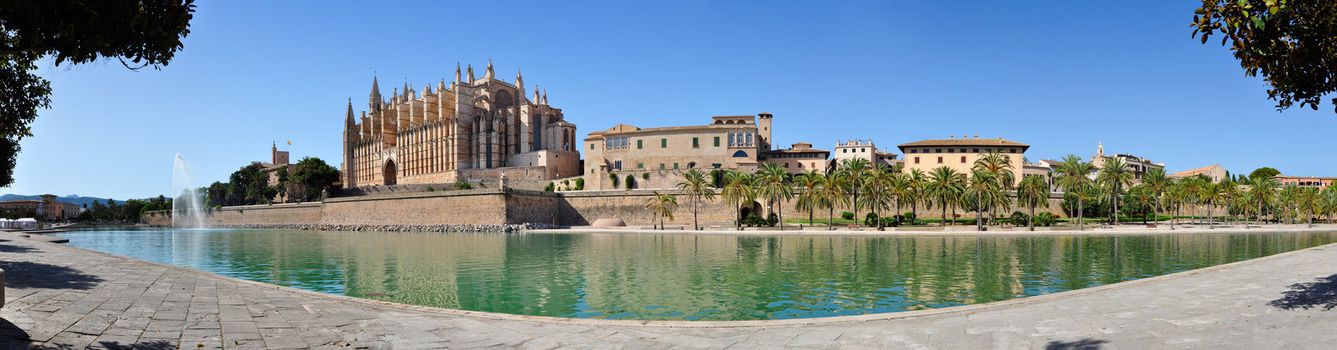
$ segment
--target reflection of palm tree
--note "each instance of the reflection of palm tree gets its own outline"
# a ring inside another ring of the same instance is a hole
[[[734,207],[736,211],[736,219],[735,221],[736,229],[741,230],[742,219],[741,206],[745,203],[751,204],[756,198],[756,192],[753,186],[752,175],[745,172],[729,170],[725,173],[724,180],[725,185],[721,192],[721,196],[724,201]]]
[[[964,174],[958,172],[954,169],[945,166],[941,166],[932,170],[927,186],[927,191],[935,201],[935,204],[941,207],[943,224],[948,222],[947,210],[950,205],[954,210],[965,190],[966,178]]]
[[[1076,155],[1068,155],[1063,160],[1056,168],[1056,181],[1065,192],[1072,193],[1092,187],[1092,181],[1089,176],[1095,169],[1091,163],[1083,161]],[[1077,212],[1078,230],[1082,230],[1084,225],[1083,220],[1084,201],[1082,196],[1077,196]]]
[[[808,226],[813,225],[813,217],[814,211],[818,204],[821,194],[819,191],[826,181],[826,177],[818,173],[813,169],[795,176],[795,181],[797,185],[802,191],[797,194],[795,202],[796,209],[802,211],[807,211],[809,214]]]
[[[682,181],[677,184],[678,189],[688,196],[688,198],[692,205],[693,225],[693,230],[699,230],[700,226],[698,222],[698,208],[701,200],[713,200],[715,195],[715,189],[711,186],[711,182],[704,173],[697,169],[690,169],[685,173]]]
[[[1035,210],[1037,206],[1048,208],[1048,201],[1051,191],[1047,182],[1041,176],[1023,176],[1023,179],[1017,191],[1017,202],[1030,208],[1030,215],[1028,218],[1028,226],[1030,231],[1034,231],[1034,224]]]
[[[1126,164],[1122,158],[1115,157],[1105,159],[1097,176],[1097,182],[1101,184],[1109,191],[1109,195],[1113,205],[1112,214],[1112,223],[1117,226],[1119,224],[1118,220],[1119,206],[1119,197],[1122,193],[1124,186],[1130,185],[1134,179],[1134,174],[1128,169]]]
[[[662,194],[657,191],[647,201],[646,206],[656,217],[659,221],[659,229],[664,229],[664,218],[673,219],[673,213],[678,207],[676,196],[669,194]]]
[[[793,189],[787,181],[788,174],[785,169],[774,163],[765,163],[758,170],[756,176],[756,187],[758,191],[758,197],[763,197],[767,199],[768,207],[771,213],[777,214],[779,229],[782,230],[784,224],[782,210],[776,211],[776,205],[780,204],[781,208],[783,201],[793,198]]]

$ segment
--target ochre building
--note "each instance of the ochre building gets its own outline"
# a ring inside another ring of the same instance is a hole
[[[580,163],[575,125],[565,120],[561,109],[549,106],[547,94],[534,87],[532,95],[527,96],[523,80],[518,70],[513,84],[497,78],[490,61],[482,77],[477,80],[471,65],[464,76],[457,64],[454,82],[440,81],[434,89],[429,84],[420,91],[405,83],[402,89],[395,89],[387,100],[382,97],[377,80],[373,79],[367,110],[356,116],[350,101],[347,109],[344,134],[343,187],[348,188],[384,185],[450,183],[461,181],[489,181],[504,176],[513,181],[538,181],[580,175]]]
[[[925,140],[898,145],[904,156],[904,168],[906,172],[918,169],[930,174],[934,168],[945,166],[953,169],[968,176],[976,159],[981,158],[984,154],[992,152],[1000,153],[1009,159],[1014,177],[1014,186],[1019,184],[1025,174],[1024,167],[1024,154],[1029,145],[1000,138],[981,138],[977,136],[973,138],[968,137],[930,140]]]

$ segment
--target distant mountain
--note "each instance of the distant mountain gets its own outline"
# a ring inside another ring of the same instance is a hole
[[[103,204],[107,204],[107,199],[95,197],[85,197],[77,195],[69,195],[67,196],[58,197],[57,201],[71,203],[81,206],[85,204],[91,206],[94,201],[102,202]],[[0,201],[29,200],[40,200],[40,195],[29,195],[5,194],[0,196]],[[124,204],[124,200],[115,200],[119,204]]]

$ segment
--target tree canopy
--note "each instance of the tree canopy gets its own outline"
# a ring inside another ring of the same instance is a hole
[[[1337,90],[1337,1],[1325,0],[1202,0],[1202,5],[1195,12],[1192,25],[1193,35],[1206,44],[1213,35],[1219,35],[1221,44],[1229,47],[1248,76],[1262,76],[1271,86],[1268,91],[1268,98],[1275,101],[1278,112],[1297,104],[1317,110],[1322,98]],[[1337,111],[1337,97],[1332,101]]]
[[[1281,174],[1279,170],[1269,167],[1263,167],[1256,169],[1250,173],[1249,178],[1271,178]]]
[[[51,87],[48,81],[32,73],[36,68],[36,60],[52,56],[56,65],[64,63],[77,64],[92,62],[102,58],[116,58],[129,69],[166,66],[182,47],[181,38],[189,34],[189,23],[196,8],[192,0],[116,0],[94,1],[59,0],[28,1],[20,0],[0,0],[0,188],[13,182],[12,174],[22,138],[32,136],[30,127],[39,110],[50,106]]]

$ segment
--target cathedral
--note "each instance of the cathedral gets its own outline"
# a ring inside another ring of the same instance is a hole
[[[523,79],[518,70],[513,84],[497,78],[490,60],[481,77],[477,79],[471,65],[463,75],[457,64],[454,80],[448,84],[443,80],[434,88],[428,83],[419,92],[408,84],[394,90],[389,99],[382,98],[376,77],[372,83],[367,110],[356,116],[350,99],[347,109],[343,143],[343,188],[352,188],[383,185],[452,183],[459,181],[489,181],[504,176],[515,181],[537,182],[579,175],[581,167],[575,138],[576,126],[564,120],[562,111],[549,105],[546,91],[534,88],[532,96],[526,96]]]

